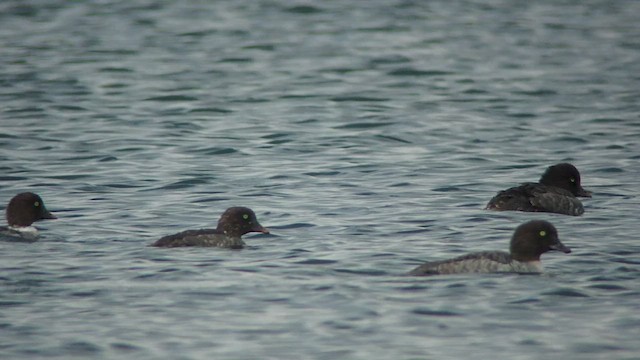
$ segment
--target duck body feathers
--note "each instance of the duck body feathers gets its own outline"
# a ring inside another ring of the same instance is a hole
[[[515,211],[538,212],[549,212],[575,216],[583,215],[584,209],[581,201],[577,198],[569,191],[558,187],[529,182],[501,191],[488,202],[486,209],[502,211],[510,210]]]

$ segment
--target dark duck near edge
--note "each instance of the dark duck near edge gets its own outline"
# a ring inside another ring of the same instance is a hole
[[[583,205],[577,197],[591,197],[591,193],[582,187],[580,174],[576,167],[568,163],[561,163],[548,167],[538,183],[530,182],[498,192],[487,204],[486,209],[501,211],[510,210],[532,212],[547,212],[578,216],[584,213]]]
[[[36,229],[31,225],[37,221],[47,219],[56,219],[56,217],[47,210],[41,197],[35,193],[29,192],[24,192],[13,197],[8,204],[6,210],[6,217],[8,226],[4,227],[0,227],[0,233],[7,235],[28,238],[35,238],[38,234]]]
[[[250,232],[259,232],[267,234],[269,233],[268,229],[264,228],[258,221],[255,214],[251,209],[244,207],[231,207],[226,210],[220,218],[216,229],[187,230],[171,235],[163,237],[152,244],[152,246],[161,247],[187,247],[191,246],[210,247],[217,247],[237,249],[243,248],[245,244],[241,236]]]
[[[473,253],[442,261],[428,262],[413,269],[409,274],[420,276],[444,274],[483,273],[538,273],[542,272],[540,257],[543,253],[553,250],[570,253],[570,249],[559,240],[556,228],[549,222],[541,220],[533,220],[520,225],[516,229],[511,239],[510,252],[498,251],[487,251]]]

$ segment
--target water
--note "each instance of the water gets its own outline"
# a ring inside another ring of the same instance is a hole
[[[631,1],[541,1],[533,3],[500,1],[291,2],[287,1],[15,1],[0,3],[0,207],[20,191],[37,191],[59,220],[37,223],[43,234],[37,243],[0,242],[0,358],[345,359],[426,359],[492,358],[635,359],[640,358],[640,245],[637,234],[640,116],[640,2]],[[506,249],[514,227],[532,218],[551,220],[573,254],[548,253],[543,256],[546,274],[539,276],[498,275],[415,278],[402,275],[418,264],[478,250]],[[594,192],[583,217],[543,214],[486,212],[482,208],[499,189],[537,179],[548,165],[569,160],[581,170],[585,188]],[[250,206],[272,234],[246,236],[247,250],[148,248],[160,236],[186,229],[213,226],[223,210],[232,205]]]

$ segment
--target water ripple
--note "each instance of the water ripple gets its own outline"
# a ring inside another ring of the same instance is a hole
[[[0,240],[2,327],[1,358],[176,358],[195,359],[286,358],[295,353],[316,359],[466,358],[513,354],[517,358],[583,359],[586,353],[605,358],[635,358],[639,352],[636,312],[640,289],[637,182],[640,166],[638,88],[640,27],[636,26],[640,2],[528,2],[516,6],[474,0],[463,2],[344,2],[230,1],[226,2],[112,1],[73,2],[54,0],[43,3],[8,1],[0,3],[0,129],[0,208],[17,192],[37,191],[58,220],[36,222],[41,236],[35,241]],[[507,250],[514,227],[533,218],[551,220],[573,253],[548,252],[541,257],[546,272],[539,276],[473,274],[417,278],[404,275],[417,264],[484,250]],[[537,181],[547,165],[565,161],[576,163],[593,198],[584,199],[586,213],[578,218],[544,213],[486,212],[483,205],[498,191],[525,181]],[[250,206],[272,235],[245,234],[248,247],[240,251],[212,248],[159,249],[149,246],[156,239],[179,230],[213,227],[225,207]]]

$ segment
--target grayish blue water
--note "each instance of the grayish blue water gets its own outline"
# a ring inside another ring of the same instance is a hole
[[[4,0],[0,4],[0,209],[19,191],[36,191],[59,220],[37,223],[43,235],[37,243],[0,242],[0,358],[211,359],[431,359],[490,358],[529,359],[640,359],[640,232],[638,186],[640,171],[640,1],[320,1],[44,1]],[[416,278],[402,275],[420,263],[479,250],[506,249],[514,227],[534,217],[552,221],[572,254],[549,253],[542,256],[547,272],[540,276],[499,275]],[[488,212],[481,209],[498,190],[538,178],[547,166],[562,161],[573,162],[581,171],[585,188],[594,192],[582,217],[545,214]],[[273,234],[246,236],[247,250],[148,248],[159,237],[182,230],[214,226],[223,209],[235,205],[250,206]]]

